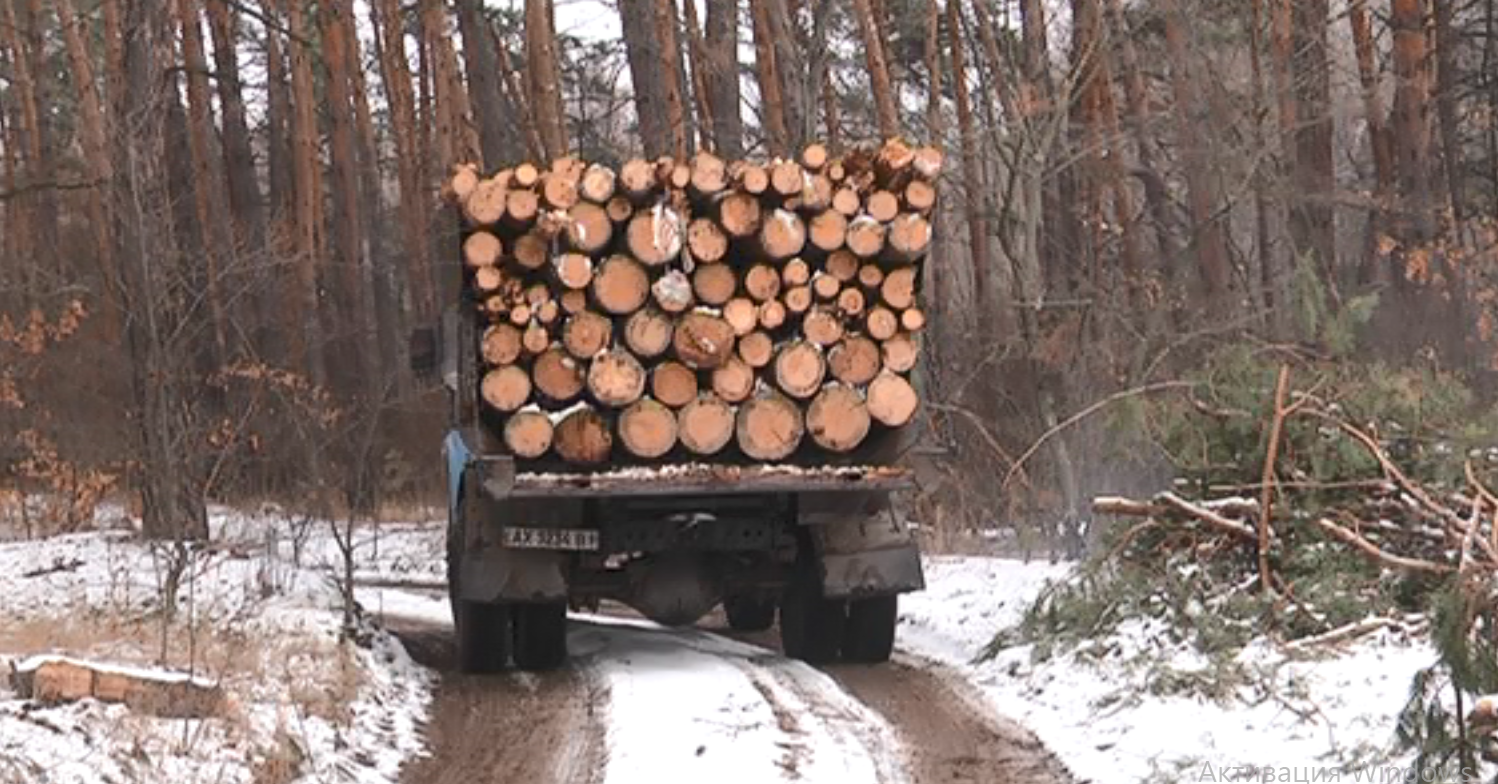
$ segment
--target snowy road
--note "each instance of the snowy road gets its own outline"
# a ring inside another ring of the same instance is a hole
[[[476,781],[512,781],[602,784],[759,784],[767,782],[894,784],[1045,782],[1064,780],[1039,745],[990,715],[936,668],[912,658],[875,668],[849,665],[819,670],[779,655],[772,634],[727,636],[710,617],[700,628],[671,630],[628,618],[575,615],[569,637],[572,661],[562,672],[472,677],[451,672],[451,630],[444,620],[445,602],[433,595],[394,590],[366,590],[361,600],[401,636],[416,659],[441,673],[427,734],[432,756],[411,765],[403,779],[410,784],[452,784]]]

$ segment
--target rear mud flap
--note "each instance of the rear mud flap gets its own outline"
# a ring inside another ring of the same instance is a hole
[[[490,548],[465,553],[461,566],[461,579],[463,598],[475,601],[539,602],[565,600],[568,595],[568,587],[564,569],[567,556],[563,553]]]
[[[850,520],[811,527],[822,563],[824,595],[831,598],[848,598],[922,590],[925,586],[919,552],[908,529],[887,510],[880,514],[860,520]]]

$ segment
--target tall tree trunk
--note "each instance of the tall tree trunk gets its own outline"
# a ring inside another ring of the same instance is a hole
[[[737,52],[739,29],[739,5],[737,0],[706,0],[706,18],[705,23],[706,53],[704,71],[704,81],[714,123],[715,139],[719,154],[729,158],[743,157],[743,132],[740,102],[739,67]]]
[[[782,94],[782,82],[777,61],[768,5],[762,2],[754,2],[750,4],[755,54],[756,75],[761,95],[760,107],[762,118],[761,124],[770,155],[785,156],[790,154],[789,139],[784,98]]]
[[[420,0],[421,28],[431,67],[432,92],[439,171],[446,171],[455,164],[476,160],[480,154],[478,134],[473,124],[467,90],[463,86],[448,26],[447,12],[443,0]],[[529,5],[543,0],[528,0],[527,13],[529,18]]]
[[[1182,166],[1187,184],[1193,234],[1207,306],[1221,308],[1224,314],[1229,303],[1230,267],[1225,231],[1221,217],[1217,214],[1219,199],[1204,129],[1209,128],[1210,119],[1203,100],[1185,35],[1186,21],[1177,0],[1168,0],[1165,18],[1165,29],[1172,87],[1177,113],[1179,139],[1182,150]]]
[[[1438,1],[1434,3],[1434,37],[1436,60],[1436,111],[1441,135],[1442,161],[1449,197],[1449,208],[1455,222],[1459,225],[1463,223],[1465,214],[1464,181],[1466,167],[1460,140],[1460,131],[1457,104],[1460,90],[1457,60],[1457,33],[1453,28],[1454,2]]]
[[[977,313],[977,323],[982,340],[991,339],[990,329],[1000,320],[994,317],[994,309],[1000,306],[993,295],[990,279],[990,266],[993,261],[989,253],[987,224],[983,203],[984,186],[982,178],[977,137],[967,82],[967,66],[964,53],[960,1],[948,0],[946,11],[950,36],[951,78],[956,106],[962,161],[964,191],[972,266],[973,295]]]
[[[677,33],[677,16],[675,0],[654,0],[654,25],[661,56],[659,65],[664,72],[665,95],[667,122],[670,130],[672,154],[679,160],[687,159],[690,134],[685,96],[686,89],[682,77],[683,71],[680,59],[681,50]]]
[[[137,414],[134,418],[139,441],[138,474],[143,503],[142,528],[148,539],[206,538],[208,531],[196,445],[201,435],[192,432],[195,396],[188,392],[180,340],[185,313],[179,300],[166,294],[178,285],[180,257],[172,244],[172,225],[162,206],[171,200],[163,160],[169,156],[167,88],[160,76],[168,65],[173,43],[165,4],[155,0],[124,0],[122,90],[114,96],[116,127],[129,131],[113,133],[113,156],[122,173],[112,183],[113,232],[128,311],[127,340]]]
[[[1334,128],[1331,110],[1331,78],[1327,36],[1329,17],[1328,0],[1299,0],[1294,5],[1294,56],[1291,64],[1296,105],[1295,125],[1292,130],[1295,147],[1293,178],[1295,196],[1291,203],[1290,227],[1297,258],[1309,254],[1330,300],[1337,302],[1335,225],[1332,199],[1335,186],[1333,156]]]
[[[815,83],[810,81],[805,52],[812,48],[801,27],[790,12],[786,0],[755,0],[765,4],[771,42],[773,43],[776,71],[779,78],[787,137],[786,142],[792,154],[804,147],[814,130],[815,116],[811,109],[814,105],[813,97],[817,88]]]
[[[325,388],[329,381],[320,325],[321,307],[317,261],[324,257],[323,185],[318,155],[321,146],[316,114],[318,105],[315,90],[311,54],[308,50],[309,32],[302,0],[276,0],[286,3],[286,13],[291,80],[292,111],[289,122],[291,143],[293,191],[291,221],[295,228],[294,241],[296,292],[293,299],[293,355],[316,387]]]
[[[1393,161],[1380,86],[1380,70],[1376,61],[1376,50],[1366,0],[1351,0],[1348,10],[1348,19],[1354,46],[1367,126],[1374,165],[1375,181],[1375,194],[1381,203],[1393,189]]]
[[[563,109],[559,60],[551,4],[546,0],[525,0],[525,24],[527,73],[531,80],[531,98],[548,156],[554,158],[566,155],[568,148]]]
[[[1396,83],[1393,112],[1393,131],[1396,142],[1396,164],[1403,228],[1401,233],[1406,242],[1425,242],[1433,237],[1435,229],[1429,173],[1431,169],[1430,106],[1430,83],[1427,65],[1429,50],[1425,29],[1425,3],[1421,0],[1392,0],[1390,25],[1393,31],[1393,58]]]
[[[673,132],[670,120],[667,75],[662,65],[663,54],[655,21],[654,10],[655,0],[619,3],[623,34],[626,46],[634,95],[634,103],[645,155],[651,159],[671,153],[673,146]]]
[[[197,0],[175,0],[186,80],[188,141],[188,150],[192,167],[191,185],[196,223],[199,231],[205,274],[204,298],[208,306],[213,347],[217,360],[223,362],[229,355],[227,314],[222,287],[222,277],[228,261],[231,238],[223,234],[225,209],[221,180],[215,167],[211,141],[215,131],[208,78],[208,68],[202,36],[201,15]]]
[[[113,166],[107,135],[104,108],[90,54],[85,38],[86,31],[81,29],[73,0],[58,0],[56,7],[68,53],[72,80],[77,92],[79,125],[84,157],[89,170],[88,177],[98,183],[88,190],[88,214],[101,274],[103,278],[103,317],[111,335],[116,334],[120,323],[120,313],[115,288],[118,284],[118,271],[114,261],[110,226],[105,208],[106,189],[113,176]]]
[[[881,26],[877,20],[870,0],[853,0],[852,6],[865,52],[876,110],[879,131],[882,137],[887,139],[897,136],[900,131],[900,121],[883,40],[880,34]]]
[[[933,144],[939,144],[941,135],[941,65],[940,28],[941,10],[938,0],[927,0],[925,39],[928,86],[928,99],[926,115],[926,131]]]
[[[28,251],[35,260],[37,269],[55,270],[55,200],[51,198],[56,171],[49,157],[50,146],[43,117],[40,111],[38,77],[34,70],[36,62],[31,46],[33,19],[19,20],[15,10],[20,1],[0,2],[4,14],[0,16],[0,40],[10,51],[13,99],[18,107],[17,126],[21,150],[19,170],[25,187],[18,199],[27,221],[27,233],[32,240]]]
[[[206,4],[212,40],[217,89],[221,111],[223,155],[235,235],[238,245],[251,248],[262,248],[265,236],[264,213],[261,194],[256,174],[237,51],[237,10],[228,3],[210,0]]]
[[[376,34],[384,89],[397,156],[396,164],[401,203],[400,210],[408,283],[411,289],[413,316],[421,317],[434,312],[434,296],[427,270],[431,267],[428,217],[418,159],[426,152],[418,147],[417,121],[412,77],[405,51],[405,37],[398,0],[375,0],[370,4],[372,25]]]
[[[690,64],[691,84],[697,118],[698,139],[702,148],[708,150],[716,150],[718,145],[716,121],[709,91],[709,79],[705,72],[709,67],[707,54],[704,48],[702,31],[695,2],[686,2],[683,8]]]
[[[513,126],[508,119],[500,81],[500,67],[488,21],[484,16],[481,0],[456,0],[459,29],[463,40],[463,56],[465,61],[468,92],[478,127],[484,166],[490,169],[497,168],[508,161],[513,162],[517,156]]]

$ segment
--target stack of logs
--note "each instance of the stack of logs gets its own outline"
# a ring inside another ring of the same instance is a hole
[[[930,245],[941,152],[893,141],[834,159],[820,143],[808,146],[796,160],[726,162],[705,152],[684,161],[631,159],[618,170],[565,157],[544,168],[527,163],[485,177],[475,166],[458,166],[443,192],[465,218],[462,251],[468,290],[485,323],[478,348],[484,366],[480,396],[512,453],[527,460],[554,457],[571,464],[737,455],[755,461],[781,461],[797,452],[848,454],[876,433],[910,423],[919,399],[908,378],[917,361],[925,315],[916,302],[922,261]]]

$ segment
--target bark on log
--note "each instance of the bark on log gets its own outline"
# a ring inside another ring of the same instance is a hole
[[[630,257],[615,255],[605,261],[595,273],[592,283],[594,297],[603,310],[614,315],[627,315],[634,312],[644,305],[650,293],[650,281],[644,268]]]
[[[595,312],[585,310],[574,314],[567,319],[562,331],[562,343],[568,354],[580,360],[589,360],[607,348],[612,340],[612,322],[606,317]]]
[[[676,357],[689,367],[696,369],[713,369],[724,363],[732,354],[735,343],[736,329],[722,318],[699,310],[684,315],[678,323],[673,338]]]
[[[882,365],[880,344],[862,335],[848,335],[828,352],[829,371],[834,378],[850,386],[862,386],[869,383],[878,375]]]
[[[814,344],[798,340],[782,346],[775,357],[774,366],[774,376],[777,386],[789,396],[799,399],[807,399],[813,396],[821,385],[825,377],[827,365],[821,349]]]
[[[608,201],[605,207],[605,211],[612,222],[617,225],[626,223],[632,217],[634,210],[634,205],[626,196],[616,195]]]
[[[873,419],[889,427],[900,427],[906,425],[913,417],[919,405],[918,395],[907,379],[891,372],[883,371],[869,384],[867,398],[869,413]]]
[[[804,422],[800,408],[790,400],[771,391],[756,395],[739,407],[736,425],[736,438],[740,448],[746,455],[756,460],[769,461],[781,460],[794,452],[799,445],[804,433]]]
[[[624,336],[626,346],[639,357],[648,359],[662,355],[670,347],[674,330],[674,322],[669,316],[657,310],[647,308],[638,311],[629,317],[625,324]]]
[[[650,398],[641,398],[628,406],[619,416],[618,425],[619,440],[627,451],[639,457],[650,459],[663,456],[673,448],[677,441],[678,423],[676,414],[669,408]]]
[[[578,361],[561,348],[554,347],[537,356],[532,365],[531,375],[537,391],[546,399],[556,403],[567,403],[576,398],[583,391],[585,384],[584,373]]]
[[[685,311],[694,304],[693,287],[691,280],[681,271],[673,269],[655,281],[651,288],[657,305],[667,313],[678,314]]]
[[[554,425],[545,413],[534,410],[523,410],[510,415],[505,424],[503,434],[506,445],[515,456],[528,459],[535,459],[543,456],[551,449],[554,433]]]
[[[509,412],[517,410],[529,400],[532,389],[531,379],[524,369],[515,365],[507,365],[492,369],[486,373],[481,383],[481,394],[486,404],[500,412]]]
[[[587,383],[591,396],[605,406],[620,408],[635,402],[644,394],[647,378],[646,373],[639,361],[633,354],[621,349],[614,349],[596,356],[589,364]]]
[[[829,451],[840,454],[850,452],[863,442],[869,432],[871,419],[868,406],[860,393],[851,387],[839,384],[832,384],[822,388],[807,409],[806,420],[806,429],[816,444]]]
[[[583,407],[575,410],[562,419],[556,426],[553,438],[554,450],[566,461],[579,464],[599,464],[607,461],[612,450],[613,438],[606,419],[591,408]]]
[[[679,408],[686,405],[698,396],[698,380],[695,372],[680,363],[668,360],[657,365],[651,373],[650,385],[652,397],[665,405],[674,408]]]
[[[722,451],[735,436],[735,416],[732,407],[712,393],[704,393],[689,400],[678,414],[678,439],[686,449],[697,455],[712,455]]]

